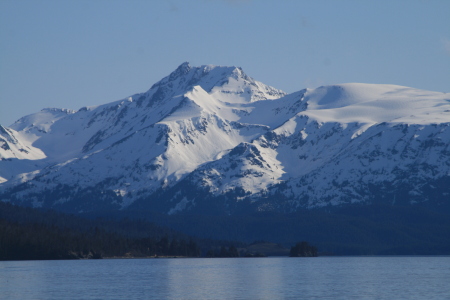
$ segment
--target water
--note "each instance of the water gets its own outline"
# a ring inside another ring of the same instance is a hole
[[[60,261],[22,261],[0,262],[0,299],[137,299],[450,299],[450,257],[334,257],[300,258],[275,258],[155,259],[119,259]]]

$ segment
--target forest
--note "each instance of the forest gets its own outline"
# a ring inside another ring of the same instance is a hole
[[[17,260],[66,259],[116,257],[182,256],[185,257],[196,257],[200,256],[200,250],[197,244],[191,239],[188,240],[182,239],[163,237],[159,239],[153,238],[127,238],[116,233],[111,233],[97,227],[93,228],[86,232],[66,228],[62,229],[55,226],[34,223],[26,224],[20,224],[3,220],[0,220],[0,260]]]
[[[258,242],[247,250],[247,244],[237,241],[217,240],[209,238],[201,238],[190,236],[163,226],[159,226],[147,221],[127,218],[117,219],[109,219],[101,218],[91,219],[73,215],[69,215],[54,211],[43,211],[36,209],[12,205],[8,203],[0,202],[0,260],[43,260],[68,259],[132,258],[147,257],[157,258],[162,257],[261,257],[266,255],[257,251],[263,248],[257,248]]]
[[[153,257],[168,256],[197,257],[201,255],[201,251],[196,241],[180,233],[163,228],[147,222],[125,220],[118,222],[101,220],[95,221],[58,213],[53,211],[42,212],[34,209],[18,207],[5,203],[0,203],[0,260],[11,260],[72,259],[87,258],[96,259],[106,257]]]
[[[128,212],[119,214],[106,212],[102,215],[73,215],[16,206],[8,203],[0,202],[0,260],[39,259],[62,259],[124,257],[227,257],[294,256],[355,255],[450,255],[450,219],[448,214],[417,207],[381,206],[358,206],[319,210],[300,211],[295,213],[285,214],[265,212],[257,214],[229,216],[205,216],[184,214],[169,216],[147,211]],[[288,248],[299,247],[299,241],[306,241],[314,250],[290,252]]]

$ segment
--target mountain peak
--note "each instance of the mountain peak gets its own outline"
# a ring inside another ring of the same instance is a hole
[[[188,73],[191,69],[192,68],[189,62],[185,62],[178,66],[176,70],[172,72],[169,76],[169,80],[171,81],[178,77],[182,76]]]
[[[152,99],[158,101],[178,95],[184,94],[195,86],[199,86],[208,93],[212,95],[217,99],[224,102],[239,103],[245,103],[263,100],[280,98],[286,94],[282,91],[263,84],[246,75],[240,67],[214,66],[216,65],[204,65],[197,67],[191,66],[187,61],[180,65],[170,74],[152,86],[148,93]]]

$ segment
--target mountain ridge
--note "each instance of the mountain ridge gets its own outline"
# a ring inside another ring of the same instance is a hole
[[[75,212],[86,212],[105,209],[121,210],[138,207],[170,214],[214,210],[230,215],[244,211],[278,211],[291,212],[300,209],[385,201],[436,206],[448,205],[450,198],[450,95],[399,86],[351,83],[302,90],[289,94],[263,84],[246,75],[241,68],[206,65],[198,67],[183,63],[173,72],[155,84],[146,92],[99,106],[82,108],[78,111],[50,109],[20,119],[9,128],[2,127],[0,143],[0,198],[4,201],[40,207],[48,207]],[[20,149],[36,153],[34,157],[20,156]]]

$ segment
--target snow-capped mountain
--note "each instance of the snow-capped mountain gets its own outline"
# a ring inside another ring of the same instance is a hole
[[[238,213],[249,211],[294,211],[298,209],[357,203],[421,204],[436,207],[450,207],[450,95],[399,86],[351,83],[303,90],[289,95],[252,79],[239,68],[211,66],[193,67],[184,62],[171,74],[152,86],[147,92],[97,107],[85,107],[77,111],[50,109],[22,118],[8,128],[0,126],[0,200],[22,204],[78,212],[118,209],[147,209],[172,214],[181,212]]]

